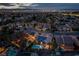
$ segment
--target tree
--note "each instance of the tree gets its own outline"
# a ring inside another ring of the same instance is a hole
[[[55,49],[57,48],[57,43],[55,37],[53,37],[52,40],[51,45],[52,43],[53,49]]]

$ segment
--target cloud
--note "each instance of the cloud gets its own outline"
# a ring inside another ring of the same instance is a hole
[[[0,3],[0,6],[13,6],[13,4],[9,3]]]
[[[21,4],[17,4],[20,6],[30,6],[34,3],[19,3]]]
[[[35,6],[33,7],[38,6],[39,6],[39,4],[33,4],[30,6]]]
[[[12,9],[21,8],[32,7],[37,6],[37,4],[31,3],[5,3],[7,4],[3,3],[1,4],[0,5],[0,9]]]

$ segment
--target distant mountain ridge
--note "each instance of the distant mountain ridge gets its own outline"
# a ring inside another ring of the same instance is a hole
[[[52,8],[46,9],[38,9],[28,8],[26,9],[0,9],[0,12],[79,12],[79,9],[50,9]]]

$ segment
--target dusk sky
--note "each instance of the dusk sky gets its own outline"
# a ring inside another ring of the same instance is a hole
[[[24,9],[31,8],[46,8],[59,9],[79,9],[79,3],[68,3],[70,4],[66,3],[1,3],[0,5],[0,9],[11,9],[15,8],[13,9],[22,8],[26,8]]]

